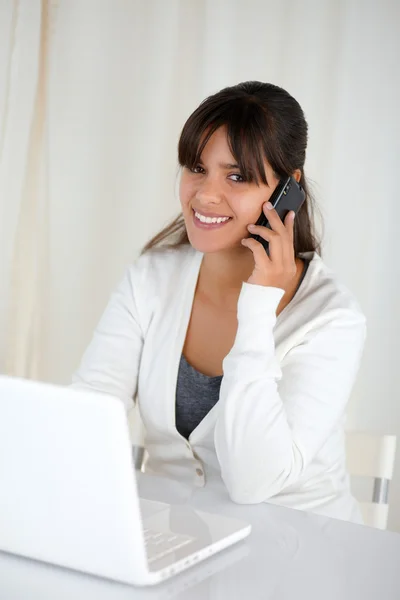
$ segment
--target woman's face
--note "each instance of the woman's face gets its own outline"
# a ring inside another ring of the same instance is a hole
[[[244,182],[242,177],[228,146],[225,127],[220,127],[210,138],[202,153],[200,163],[191,171],[185,167],[182,173],[180,185],[180,199],[190,244],[199,251],[206,253],[241,247],[241,239],[249,235],[247,226],[256,222],[261,213],[263,203],[268,201],[279,181],[275,176],[270,165],[265,160],[264,164],[269,185]],[[213,222],[203,222],[211,218]],[[217,218],[221,222],[215,222]]]

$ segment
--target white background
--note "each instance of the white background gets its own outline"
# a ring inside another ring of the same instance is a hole
[[[202,99],[225,86],[252,79],[272,82],[287,89],[303,106],[309,125],[309,146],[306,170],[325,220],[324,260],[356,295],[368,319],[368,339],[360,374],[349,405],[348,428],[400,434],[400,384],[397,346],[400,335],[399,201],[400,117],[400,3],[395,0],[279,0],[57,0],[0,0],[0,371],[68,384],[114,285],[148,238],[179,212],[176,190],[176,146],[181,127]],[[390,528],[400,531],[400,461],[398,459],[391,494]]]

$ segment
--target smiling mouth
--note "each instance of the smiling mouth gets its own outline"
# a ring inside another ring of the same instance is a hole
[[[195,225],[201,228],[209,229],[212,228],[212,229],[221,227],[233,219],[230,217],[224,216],[212,217],[208,217],[199,213],[193,209],[192,210],[193,214],[193,218]]]

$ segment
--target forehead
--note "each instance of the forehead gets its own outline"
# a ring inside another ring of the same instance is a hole
[[[203,148],[201,155],[202,156],[209,154],[214,151],[225,152],[232,161],[233,162],[235,160],[230,147],[228,139],[228,134],[226,126],[220,126],[217,130],[213,132]],[[200,139],[199,145],[199,149],[200,149],[209,133],[209,129],[203,133]]]
[[[200,159],[205,161],[214,158],[219,161],[218,166],[225,169],[240,168],[239,162],[235,157],[229,143],[228,132],[226,126],[222,126],[212,133],[212,134],[201,152]],[[272,167],[264,156],[262,160],[264,167],[269,173],[272,173]],[[207,135],[209,130],[203,134],[200,140],[199,147],[200,148]]]

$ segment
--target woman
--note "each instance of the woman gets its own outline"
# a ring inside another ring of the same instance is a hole
[[[249,82],[226,88],[203,101],[184,125],[177,150],[182,169],[180,187],[181,215],[147,244],[141,256],[130,268],[111,299],[74,378],[74,385],[116,395],[130,408],[136,395],[146,431],[147,471],[187,481],[197,486],[224,484],[234,502],[252,504],[266,501],[358,522],[362,521],[350,489],[345,464],[343,423],[346,406],[358,370],[365,337],[365,319],[352,295],[322,262],[314,235],[309,193],[304,172],[308,128],[300,105],[285,90],[267,83]],[[283,223],[267,202],[281,178],[292,175],[305,189],[307,199],[294,219],[290,212]],[[253,227],[263,209],[272,228]],[[269,242],[269,256],[257,240],[248,236],[256,233]]]

